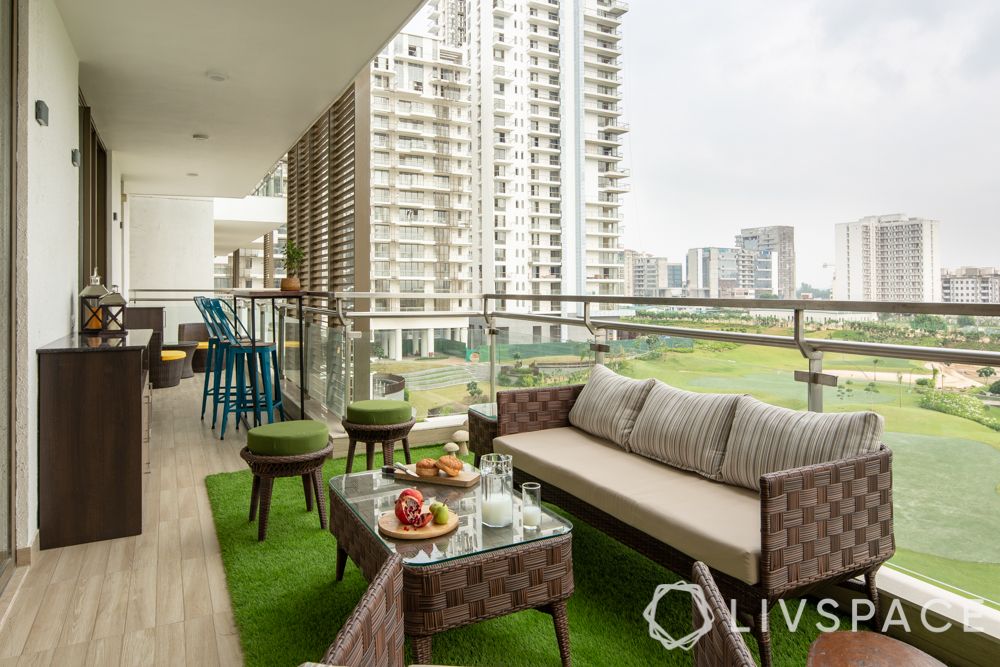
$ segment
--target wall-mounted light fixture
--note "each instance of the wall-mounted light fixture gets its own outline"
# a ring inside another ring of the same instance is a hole
[[[40,126],[48,126],[49,122],[49,110],[47,104],[42,100],[36,100],[35,105],[35,118]]]
[[[71,162],[74,167],[79,167],[81,163],[81,150],[74,148],[71,152]]]

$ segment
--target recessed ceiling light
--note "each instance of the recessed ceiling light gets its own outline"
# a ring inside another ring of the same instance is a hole
[[[214,70],[208,70],[204,75],[210,80],[216,82],[222,82],[228,80],[229,76],[225,73]]]
[[[192,135],[192,139],[199,141],[204,141],[209,139],[209,135],[202,133],[196,133]]]
[[[188,172],[186,175],[189,177],[198,177],[199,175],[198,173],[192,172]]]

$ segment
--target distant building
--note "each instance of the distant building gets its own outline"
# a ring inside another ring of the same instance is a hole
[[[650,254],[632,250],[625,250],[626,290],[626,295],[645,297],[663,297],[682,296],[683,288],[683,265],[678,262],[671,262],[665,257],[657,257]]]
[[[857,221],[837,224],[835,236],[836,270],[834,282],[834,299],[841,300],[921,302],[941,302],[940,257],[940,225],[939,221],[894,214],[865,217]]]
[[[770,250],[747,250],[742,248],[705,247],[689,249],[687,259],[687,275],[686,292],[688,297],[713,298],[758,298],[774,294],[775,256]]]
[[[766,250],[771,252],[774,261],[773,294],[782,299],[795,299],[796,285],[796,264],[794,234],[794,228],[790,226],[765,226],[767,227],[745,228],[736,236],[736,246],[748,251]]]
[[[1000,303],[1000,268],[994,267],[979,268],[975,267],[961,267],[954,270],[943,270],[941,278],[941,287],[942,301],[950,303],[993,304]]]

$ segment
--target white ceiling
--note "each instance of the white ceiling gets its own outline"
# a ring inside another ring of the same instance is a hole
[[[242,197],[422,5],[424,0],[135,0],[55,0],[80,60],[80,85],[102,137],[122,170],[126,193]],[[229,78],[220,84],[204,76],[208,70],[225,73]],[[196,132],[209,135],[207,142],[191,139]]]

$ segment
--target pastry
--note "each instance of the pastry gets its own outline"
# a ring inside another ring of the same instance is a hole
[[[430,458],[424,458],[417,462],[415,468],[418,475],[422,477],[433,477],[438,475],[438,468],[434,459]]]
[[[463,469],[463,463],[456,457],[452,455],[446,455],[439,458],[436,463],[437,467],[447,473],[451,477],[455,477],[461,473]]]

